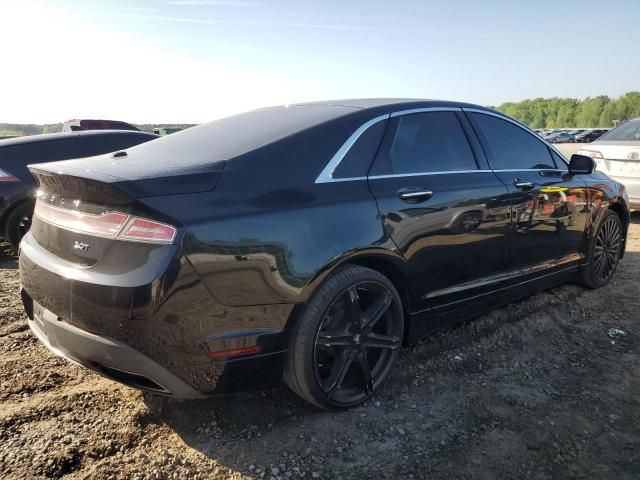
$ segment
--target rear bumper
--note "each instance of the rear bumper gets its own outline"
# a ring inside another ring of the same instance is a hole
[[[84,331],[59,319],[59,317],[32,300],[23,291],[23,299],[27,311],[31,310],[29,326],[38,339],[55,354],[94,371],[106,377],[127,385],[157,393],[168,394],[181,398],[203,398],[202,394],[160,365],[134,349],[120,342]],[[28,305],[31,300],[32,306]]]
[[[281,381],[286,351],[285,326],[295,305],[266,305],[239,307],[224,307],[210,295],[189,263],[174,250],[167,251],[168,258],[148,256],[135,272],[135,287],[129,271],[111,266],[101,269],[100,263],[90,267],[79,267],[58,258],[40,246],[29,232],[24,238],[19,262],[25,309],[29,315],[31,328],[41,341],[55,353],[108,377],[130,386],[183,398],[192,398],[272,386]],[[208,354],[259,345],[261,351],[229,359],[213,359]]]

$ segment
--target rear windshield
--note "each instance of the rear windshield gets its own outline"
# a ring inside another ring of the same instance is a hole
[[[303,105],[305,106],[273,107],[256,110],[195,126],[129,149],[129,161],[138,165],[145,162],[173,167],[187,164],[191,166],[202,165],[221,160],[227,160],[245,153],[313,126],[354,111],[352,107],[317,105]]]
[[[640,141],[640,119],[636,119],[627,122],[615,128],[602,136],[599,140],[608,141]]]

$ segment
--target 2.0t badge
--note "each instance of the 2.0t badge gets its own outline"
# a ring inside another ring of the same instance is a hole
[[[75,241],[74,244],[73,248],[76,249],[83,251],[88,251],[91,246],[91,245],[88,244],[83,242]]]

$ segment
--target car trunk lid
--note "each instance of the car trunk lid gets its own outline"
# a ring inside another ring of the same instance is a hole
[[[615,142],[615,144],[609,144],[606,142],[597,142],[585,147],[585,149],[593,153],[597,153],[595,157],[596,161],[604,172],[615,177],[640,177],[640,142]]]

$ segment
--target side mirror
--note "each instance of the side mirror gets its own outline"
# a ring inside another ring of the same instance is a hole
[[[590,157],[585,155],[573,154],[570,159],[569,166],[569,173],[574,174],[590,174],[594,172],[596,168],[596,164],[594,160]]]

